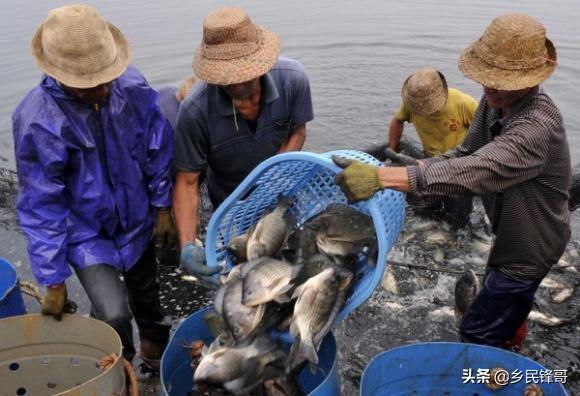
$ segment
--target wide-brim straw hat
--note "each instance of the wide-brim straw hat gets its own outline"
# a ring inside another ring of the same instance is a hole
[[[48,75],[65,85],[76,88],[90,88],[113,80],[120,76],[126,69],[130,60],[130,50],[128,42],[121,32],[113,25],[105,20],[91,7],[84,5],[71,5],[54,9],[50,11],[46,20],[37,30],[31,42],[31,47],[34,58],[39,67]]]
[[[465,50],[460,57],[458,67],[469,78],[487,87],[502,90],[518,90],[535,86],[546,80],[553,72],[557,64],[557,56],[555,46],[546,36],[545,28],[538,20],[524,14],[507,14],[496,18],[487,28],[482,36]]]
[[[221,8],[211,12],[204,20],[202,42],[196,51],[193,63],[193,69],[196,76],[200,79],[210,84],[221,85],[229,85],[245,82],[261,76],[273,67],[277,60],[281,49],[281,44],[279,39],[272,31],[254,24],[244,10],[239,8]]]
[[[416,71],[407,78],[403,85],[401,93],[403,102],[409,111],[416,114],[427,116],[440,110],[445,106],[448,96],[448,88],[446,80],[442,73],[433,68],[427,67]]]

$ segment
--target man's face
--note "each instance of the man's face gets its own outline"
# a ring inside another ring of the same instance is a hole
[[[490,107],[497,109],[507,108],[518,101],[526,95],[532,88],[525,88],[520,90],[510,91],[498,90],[493,88],[485,87],[484,85],[484,95],[487,102]]]
[[[254,79],[246,82],[235,84],[223,86],[224,89],[232,99],[239,100],[248,99],[259,87],[259,77]]]
[[[100,104],[105,103],[110,93],[112,82],[108,82],[91,88],[86,88],[86,89],[70,87],[62,85],[65,91],[70,95],[86,103],[91,105],[96,104]]]

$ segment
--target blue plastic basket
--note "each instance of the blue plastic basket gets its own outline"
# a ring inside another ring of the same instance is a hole
[[[26,314],[26,310],[20,289],[16,271],[13,267],[7,260],[0,258],[0,318],[4,318],[6,317]]]
[[[218,208],[209,222],[206,239],[206,258],[209,265],[220,265],[225,268],[231,268],[233,264],[232,257],[226,249],[230,240],[243,233],[251,226],[258,222],[266,210],[276,205],[277,197],[281,194],[292,197],[294,202],[290,209],[296,220],[295,227],[299,227],[308,219],[324,210],[330,203],[346,203],[346,197],[334,181],[334,176],[342,170],[332,162],[331,155],[337,155],[379,166],[382,164],[367,153],[351,150],[341,150],[318,154],[303,152],[298,152],[279,154],[261,163]],[[351,294],[334,322],[337,323],[369,298],[379,283],[386,267],[387,255],[397,239],[404,221],[404,208],[405,202],[402,193],[391,190],[383,190],[367,201],[360,202],[352,206],[373,218],[379,245],[377,265],[367,265],[366,258],[361,258],[359,270]]]
[[[526,373],[539,374],[545,368],[538,363],[521,355],[497,348],[487,346],[463,343],[435,342],[408,345],[389,350],[374,357],[363,373],[360,388],[360,396],[423,396],[442,395],[453,396],[457,395],[480,396],[523,395],[526,385]],[[472,383],[469,376],[463,370],[471,370],[471,374],[477,382],[478,369],[491,369],[494,368],[503,368],[511,375],[516,369],[522,373],[522,381],[510,380],[508,384],[493,392],[482,383]],[[561,383],[540,383],[544,396],[567,396],[566,392]]]
[[[186,395],[193,388],[193,374],[188,353],[186,346],[201,338],[207,344],[212,342],[213,338],[203,319],[204,313],[214,308],[208,307],[193,314],[184,320],[176,330],[163,354],[161,362],[161,380],[162,396],[179,396]],[[314,374],[307,366],[300,374],[298,380],[302,390],[310,396],[334,396],[340,393],[340,382],[338,373],[336,344],[333,336],[330,332],[322,342],[319,352],[319,369]]]

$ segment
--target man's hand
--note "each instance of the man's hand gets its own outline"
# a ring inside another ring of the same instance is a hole
[[[176,244],[176,233],[171,216],[171,212],[170,208],[157,208],[155,223],[155,246],[162,251]]]
[[[47,286],[46,291],[46,296],[42,299],[41,308],[41,313],[44,315],[49,315],[53,316],[56,320],[60,321],[61,320],[67,298],[67,291],[65,283],[58,285]]]
[[[335,176],[335,181],[341,188],[347,197],[349,202],[354,202],[367,199],[371,197],[378,191],[383,188],[380,182],[377,167],[363,163],[359,161],[345,159],[337,156],[331,156],[334,163],[345,170]]]
[[[218,266],[208,267],[206,262],[204,249],[201,243],[188,243],[182,247],[180,260],[181,266],[187,269],[189,273],[199,279],[200,283],[206,287],[215,288],[219,287],[221,284],[218,279],[212,276],[213,274],[217,273],[222,269]]]

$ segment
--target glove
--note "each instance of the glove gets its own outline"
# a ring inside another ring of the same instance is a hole
[[[181,267],[185,268],[189,273],[197,278],[203,286],[213,288],[217,288],[221,286],[219,280],[211,275],[220,272],[221,268],[218,266],[207,267],[204,249],[200,242],[196,241],[196,243],[189,243],[183,246],[181,252],[180,261]]]
[[[41,313],[44,315],[49,315],[53,316],[56,320],[60,321],[65,307],[65,303],[67,300],[67,291],[66,286],[63,282],[62,284],[54,286],[49,286],[46,288],[46,292],[45,296],[42,300],[41,307]]]
[[[157,208],[154,233],[155,233],[155,247],[163,251],[167,248],[174,246],[176,243],[176,233],[171,216],[170,208]]]
[[[354,202],[367,199],[373,196],[375,193],[383,188],[379,180],[377,167],[363,163],[359,161],[351,160],[332,155],[332,159],[336,165],[345,169],[335,177],[335,183],[339,185],[347,197],[349,202]]]

